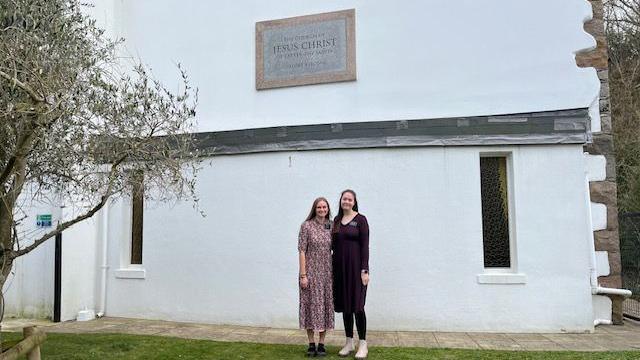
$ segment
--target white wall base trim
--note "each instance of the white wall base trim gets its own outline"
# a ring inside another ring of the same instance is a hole
[[[519,273],[509,273],[499,274],[477,274],[477,280],[479,284],[525,284],[527,279],[525,274]]]
[[[133,269],[125,268],[123,269],[119,269],[115,271],[115,277],[118,278],[139,279],[145,279],[146,275],[145,269],[137,268]]]

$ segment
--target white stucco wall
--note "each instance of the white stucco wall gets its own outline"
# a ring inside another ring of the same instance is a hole
[[[96,278],[98,270],[97,255],[97,220],[92,218],[71,227],[62,233],[61,321],[75,319],[78,310],[85,308],[93,309],[96,302]],[[55,245],[55,238],[52,237],[33,251],[16,259],[12,272],[5,285],[6,317],[52,318],[54,303]],[[56,197],[52,195],[32,199],[32,194],[28,188],[23,195],[23,208],[28,217],[23,220],[19,232],[21,240],[20,246],[23,248],[53,229],[59,219],[68,220],[75,217],[73,212],[82,210],[71,206],[61,208]],[[37,214],[51,214],[53,219],[51,228],[36,228],[36,218]]]
[[[76,319],[78,311],[85,309],[96,309],[98,291],[96,286],[100,263],[98,259],[98,245],[99,218],[96,216],[73,226],[63,232],[62,241],[62,268],[61,301],[61,321]]]
[[[604,295],[592,295],[593,301],[594,311],[593,318],[596,319],[611,320],[612,316],[611,307],[612,309],[612,302],[610,298]]]
[[[20,257],[14,262],[12,272],[7,279],[4,287],[5,309],[5,317],[50,318],[53,316],[54,283],[54,260],[55,244],[53,239],[36,249],[27,256]]]
[[[370,328],[455,331],[581,331],[593,329],[593,311],[589,280],[588,225],[583,190],[584,179],[582,147],[578,145],[505,147],[500,149],[513,151],[515,230],[517,272],[526,275],[526,284],[478,284],[477,275],[483,273],[479,162],[479,151],[497,148],[460,147],[290,152],[218,157],[200,173],[201,204],[208,217],[200,218],[188,202],[172,206],[149,203],[145,210],[143,263],[146,279],[122,279],[112,276],[120,264],[123,227],[127,227],[126,204],[114,204],[111,218],[107,315],[116,316],[284,327],[297,327],[297,232],[315,196],[327,196],[336,211],[338,193],[346,187],[357,190],[362,213],[368,217],[371,229],[371,279],[367,307]]]
[[[5,298],[5,317],[47,318],[53,316],[55,238],[47,242],[28,254],[16,259],[11,273],[8,277],[3,290],[3,294]],[[22,210],[16,213],[15,218],[21,220],[18,230],[20,242],[20,249],[30,245],[33,241],[52,229],[36,227],[36,217],[40,214],[52,214],[53,225],[59,217],[60,211],[54,198],[36,195],[31,187],[26,186],[18,202]]]
[[[12,272],[8,278],[4,287],[5,309],[5,318],[17,317],[36,318],[51,318],[53,315],[54,275],[54,255],[55,245],[52,240],[35,250],[27,257],[18,258],[14,263]]]
[[[181,62],[200,91],[198,111],[199,131],[210,131],[286,125],[408,119],[497,114],[590,107],[594,121],[592,128],[599,129],[597,102],[600,84],[594,69],[577,68],[574,58],[575,51],[595,46],[595,40],[583,30],[583,22],[591,16],[591,7],[586,0],[475,1],[471,0],[388,1],[342,0],[316,1],[274,1],[246,0],[242,1],[117,0],[98,2],[94,14],[109,30],[109,34],[126,38],[127,55],[141,60],[152,67],[154,75],[175,89],[179,78],[174,63]],[[338,10],[356,8],[357,81],[260,91],[255,91],[255,22]]]

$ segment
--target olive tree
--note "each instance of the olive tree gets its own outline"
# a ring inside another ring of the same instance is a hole
[[[122,39],[109,39],[87,12],[78,0],[3,0],[0,4],[0,153],[0,290],[10,272],[14,260],[32,251],[49,239],[73,225],[94,215],[109,199],[128,194],[133,180],[144,177],[144,187],[157,190],[144,192],[145,196],[165,201],[185,198],[197,204],[195,182],[199,163],[191,134],[194,130],[197,90],[191,86],[183,69],[178,65],[176,71],[177,86],[172,90],[155,79],[148,68],[124,55]],[[67,216],[36,236],[21,224],[29,215],[30,201],[52,199],[74,210]]]

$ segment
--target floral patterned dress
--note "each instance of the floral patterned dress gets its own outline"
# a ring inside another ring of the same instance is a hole
[[[303,222],[301,226],[298,242],[298,251],[304,251],[306,259],[306,270],[309,286],[305,289],[299,286],[300,294],[299,321],[300,329],[312,329],[318,331],[334,329],[334,315],[331,254],[331,231],[314,219]]]

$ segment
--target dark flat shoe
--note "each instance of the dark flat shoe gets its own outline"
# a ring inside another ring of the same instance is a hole
[[[319,357],[325,356],[327,355],[326,350],[324,346],[324,344],[319,344],[317,348],[317,356],[321,356]]]
[[[307,356],[312,357],[317,355],[317,351],[315,345],[316,344],[309,344],[309,346],[307,350]]]

